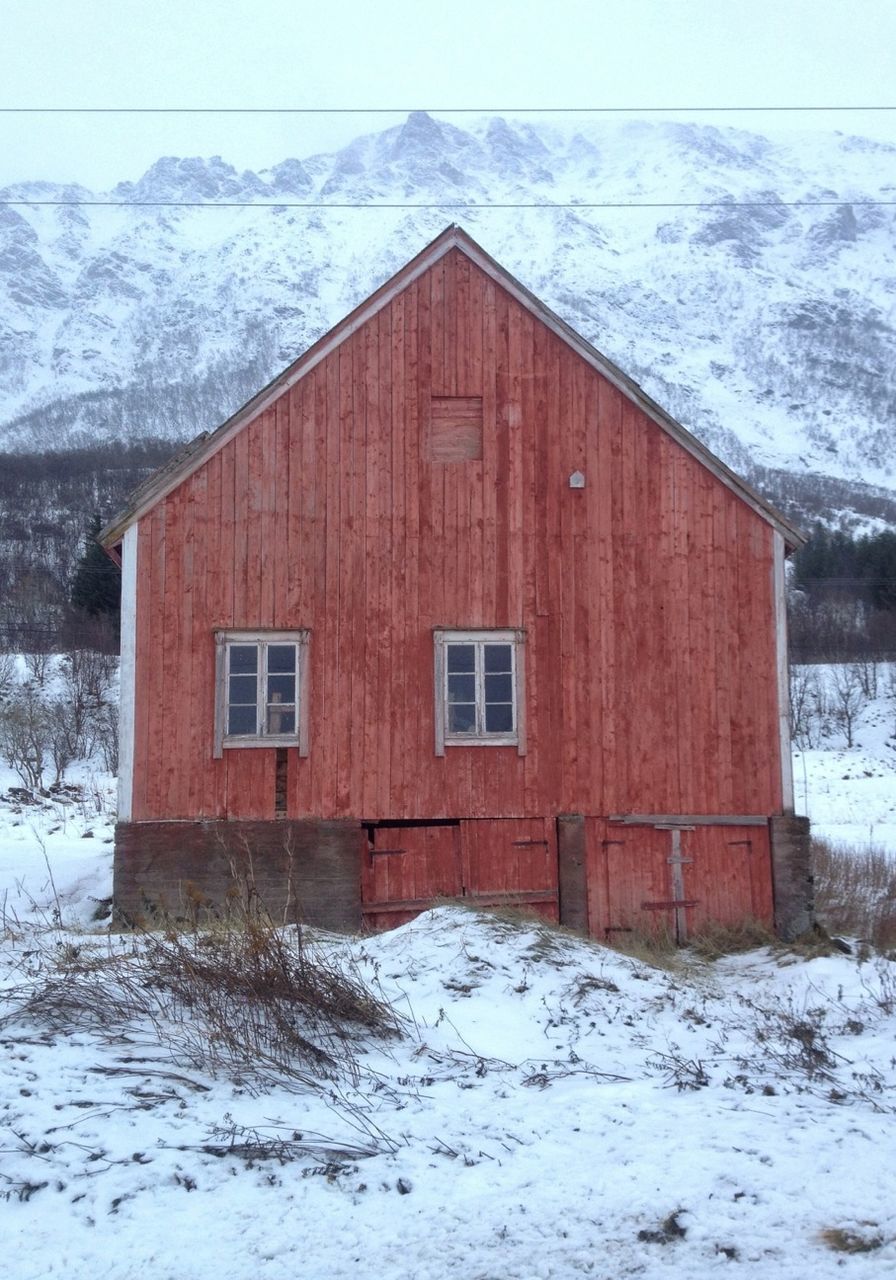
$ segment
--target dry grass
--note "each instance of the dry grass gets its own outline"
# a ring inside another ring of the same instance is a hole
[[[625,956],[648,966],[677,973],[686,967],[687,956],[678,945],[672,932],[668,930],[658,929],[649,933],[644,933],[634,930],[614,931],[608,939],[606,945]]]
[[[812,842],[812,851],[816,912],[819,923],[829,934],[856,937],[883,952],[896,951],[896,860],[880,848],[866,848],[834,843],[815,837]]]
[[[754,919],[747,919],[735,925],[708,924],[690,938],[688,944],[691,951],[702,959],[716,960],[728,955],[738,954],[766,947],[774,947],[778,945],[778,940],[765,924]]]
[[[264,1086],[273,1082],[316,1088],[316,1081],[358,1082],[357,1048],[368,1038],[401,1035],[402,1021],[387,1002],[378,998],[348,966],[314,943],[301,927],[281,928],[258,919],[246,921],[243,927],[187,934],[170,931],[133,938],[109,949],[48,946],[37,980],[19,991],[6,992],[12,1011],[3,1021],[26,1017],[60,1032],[82,1027],[110,1034],[148,1021],[177,1058],[201,1069]]]
[[[876,1232],[878,1224],[869,1221],[860,1223],[858,1229],[842,1228],[826,1228],[819,1234],[822,1241],[831,1251],[852,1254],[872,1252],[882,1247],[885,1242],[882,1236]]]

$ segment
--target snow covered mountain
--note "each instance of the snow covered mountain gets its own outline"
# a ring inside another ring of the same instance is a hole
[[[0,191],[5,201],[83,201],[66,206],[0,205],[0,450],[42,450],[124,436],[160,434],[179,441],[214,426],[441,230],[454,220],[727,461],[747,475],[762,467],[896,489],[896,146],[838,134],[764,137],[749,132],[677,123],[592,123],[555,127],[489,117],[462,128],[415,112],[402,125],[357,139],[338,153],[286,160],[268,171],[240,173],[221,159],[160,159],[140,179],[103,194],[45,183],[21,184]],[[246,208],[244,202],[277,202],[277,208]],[[102,199],[120,207],[89,207]]]

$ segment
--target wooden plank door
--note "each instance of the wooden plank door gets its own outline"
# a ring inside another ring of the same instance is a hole
[[[534,818],[530,819],[482,819],[461,821],[461,838],[464,896],[478,905],[526,907],[553,921],[558,920],[558,867],[555,823],[551,819]]]
[[[376,826],[369,831],[367,849],[362,859],[362,918],[367,925],[375,929],[388,929],[405,922],[430,907],[438,898],[459,896],[463,893],[459,825],[440,824],[421,826]]]
[[[691,860],[684,868],[687,895],[697,901],[689,918],[691,931],[698,931],[710,923],[737,926],[752,919],[772,928],[774,918],[770,845],[768,825],[757,826],[705,826],[682,832],[682,846],[685,856]]]
[[[616,941],[630,933],[653,935],[666,932],[674,938],[676,924],[672,876],[670,831],[648,826],[631,826],[608,823],[605,819],[589,817],[585,819],[588,911],[589,931],[593,937]]]

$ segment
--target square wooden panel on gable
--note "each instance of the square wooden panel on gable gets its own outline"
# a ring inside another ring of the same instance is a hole
[[[430,432],[426,444],[426,454],[429,461],[444,463],[481,460],[483,455],[483,402],[481,396],[460,397],[456,396],[433,396],[431,403]]]

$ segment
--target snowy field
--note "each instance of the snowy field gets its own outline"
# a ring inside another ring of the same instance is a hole
[[[111,994],[126,973],[146,974],[135,946],[93,919],[111,893],[111,778],[87,772],[74,776],[83,789],[34,805],[8,792],[19,780],[0,772],[0,926],[0,1204],[4,1275],[13,1280],[124,1280],[151,1273],[153,1280],[327,1280],[345,1277],[488,1280],[745,1276],[776,1280],[896,1274],[896,1201],[891,1193],[896,1129],[896,962],[846,955],[814,957],[760,950],[712,962],[684,953],[662,968],[544,927],[443,908],[388,934],[366,939],[319,939],[328,965],[341,964],[388,1000],[403,1020],[401,1037],[362,1036],[334,1078],[300,1081],[286,1073],[257,1074],[198,1052],[203,1020],[160,1011],[121,1017]],[[896,717],[883,692],[861,711],[851,750],[835,729],[796,757],[797,795],[824,834],[896,849]],[[110,994],[81,1017],[52,1013],[47,991],[70,991],[78,983]]]
[[[856,693],[852,748],[848,746],[841,704],[851,694],[848,685],[842,685],[839,700],[834,687],[837,667],[825,666],[795,669],[818,684],[808,692],[817,705],[807,709],[808,743],[794,745],[794,782],[796,811],[810,815],[814,834],[859,848],[874,846],[885,848],[896,858],[896,664],[877,664],[874,684],[877,696],[864,696],[861,689]]]

